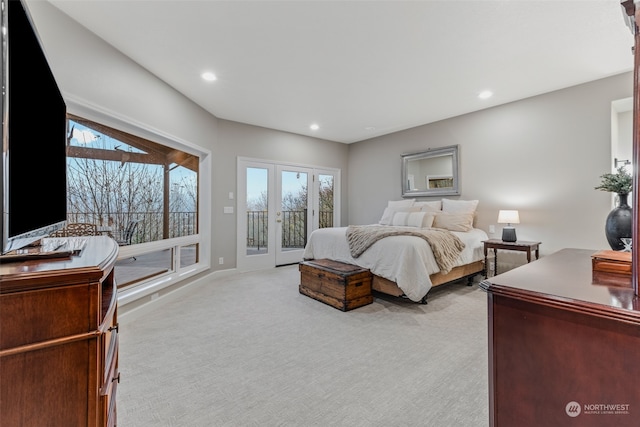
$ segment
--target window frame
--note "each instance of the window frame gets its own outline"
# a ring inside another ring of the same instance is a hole
[[[198,219],[198,233],[193,235],[165,239],[128,246],[120,247],[117,260],[143,255],[166,249],[173,250],[172,266],[169,271],[129,285],[122,289],[118,289],[118,303],[124,305],[158,292],[166,288],[177,284],[210,268],[212,240],[211,225],[211,183],[212,165],[211,152],[197,145],[139,123],[108,113],[81,105],[68,100],[68,114],[92,121],[104,126],[142,138],[167,147],[183,151],[199,158],[197,215]],[[198,246],[198,257],[196,263],[180,268],[180,251],[183,246],[189,246],[194,244]]]

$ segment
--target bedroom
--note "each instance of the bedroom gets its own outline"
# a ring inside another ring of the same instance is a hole
[[[464,115],[350,144],[342,144],[211,117],[73,21],[47,2],[35,2],[31,9],[65,94],[79,104],[94,105],[99,99],[103,115],[112,112],[119,118],[131,117],[134,124],[149,123],[148,127],[204,147],[212,152],[211,232],[215,237],[211,244],[210,265],[212,270],[227,270],[235,267],[236,249],[226,242],[235,241],[236,215],[223,214],[222,207],[235,203],[228,194],[236,191],[236,157],[246,157],[335,168],[343,171],[341,186],[341,224],[363,224],[377,222],[388,200],[400,199],[400,154],[458,144],[460,148],[461,199],[479,199],[477,226],[486,230],[496,221],[499,209],[520,209],[521,220],[518,229],[520,238],[542,241],[541,253],[551,253],[563,247],[606,247],[602,224],[611,207],[610,195],[593,190],[600,175],[611,170],[611,102],[631,97],[632,74],[628,72]],[[76,79],[79,64],[67,57],[70,45],[82,59],[81,63],[92,63],[91,79]],[[124,90],[117,99],[101,90],[111,82]],[[140,91],[127,93],[128,87],[137,87]],[[626,36],[627,29],[623,24],[619,30]],[[221,257],[226,261],[221,267],[218,262]],[[180,119],[189,116],[189,123]]]
[[[212,152],[212,186],[208,195],[212,205],[210,230],[213,237],[209,261],[214,276],[233,269],[236,253],[230,242],[235,241],[236,216],[223,214],[222,207],[230,203],[228,193],[236,191],[235,174],[235,158],[245,156],[338,168],[344,172],[342,184],[342,223],[372,223],[378,220],[387,201],[400,198],[400,154],[425,148],[460,144],[462,199],[479,199],[478,226],[484,228],[494,223],[499,209],[516,208],[522,213],[518,231],[520,238],[541,240],[543,255],[564,247],[605,247],[606,240],[602,232],[604,218],[612,207],[609,195],[592,190],[601,174],[610,170],[612,158],[610,144],[611,102],[631,96],[633,75],[629,72],[473,113],[347,145],[221,119],[215,119],[59,12],[49,4],[34,2],[33,11],[46,45],[52,54],[52,67],[58,72],[62,88],[79,100],[92,100],[103,109],[201,145]],[[109,82],[122,82],[122,91],[115,97],[101,90]],[[79,64],[95,64],[86,79],[77,79]],[[69,45],[82,55],[82,61],[73,64],[68,59]],[[184,282],[193,283],[203,279],[204,274]],[[218,258],[226,259],[228,263],[220,268]],[[131,87],[137,87],[140,91],[130,92]]]

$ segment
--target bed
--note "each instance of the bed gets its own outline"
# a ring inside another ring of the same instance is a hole
[[[360,266],[369,269],[373,275],[373,289],[392,296],[405,297],[413,301],[426,303],[426,297],[431,288],[465,278],[471,278],[484,270],[483,241],[489,238],[483,230],[472,227],[477,201],[471,210],[467,205],[454,203],[455,209],[443,199],[441,209],[434,209],[440,205],[430,205],[426,211],[424,205],[415,206],[405,201],[405,205],[395,205],[390,201],[379,223],[363,226],[355,226],[317,229],[312,232],[305,248],[303,258],[307,260],[324,258]],[[457,255],[444,269],[440,266],[430,242],[418,234],[432,230],[457,237],[464,246]],[[359,227],[374,230],[397,230],[399,235],[392,235],[376,240],[363,251],[357,251],[354,257],[352,232],[354,227]],[[464,218],[464,227],[459,226],[461,218]],[[420,215],[414,212],[430,212],[424,215]]]

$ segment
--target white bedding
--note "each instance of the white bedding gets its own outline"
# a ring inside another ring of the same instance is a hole
[[[429,245],[423,238],[412,236],[392,236],[384,238],[375,243],[356,259],[351,256],[346,237],[346,227],[321,228],[312,232],[304,252],[304,259],[320,259],[325,258],[360,266],[368,269],[374,274],[395,282],[408,298],[417,303],[428,293],[432,286],[429,275],[439,272],[439,268]],[[483,230],[473,229],[468,232],[452,232],[465,243],[465,248],[462,252],[456,266],[467,264],[484,259],[482,241],[489,238]]]

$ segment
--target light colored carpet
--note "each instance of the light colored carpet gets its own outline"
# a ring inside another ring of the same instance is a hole
[[[432,289],[427,306],[392,297],[376,295],[374,303],[346,313],[300,294],[298,266],[294,265],[213,280],[138,318],[123,316],[120,329],[120,381],[117,397],[119,427],[200,426],[447,426],[483,427],[488,425],[487,296],[476,285],[469,287],[465,282]]]

